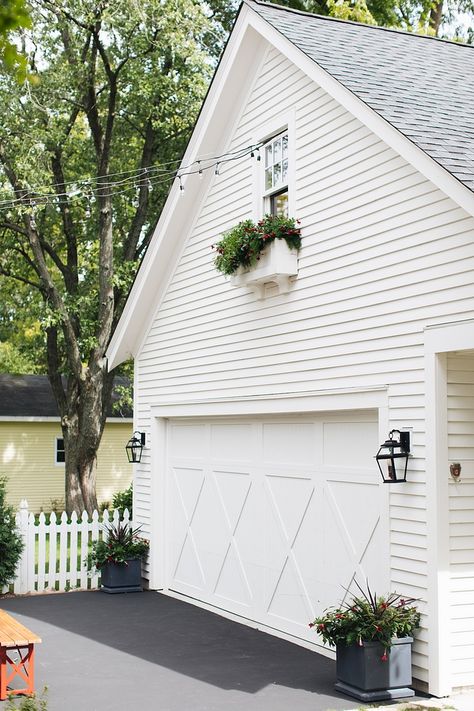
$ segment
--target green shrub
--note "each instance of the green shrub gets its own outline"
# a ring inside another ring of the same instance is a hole
[[[0,478],[0,592],[4,586],[11,583],[15,579],[16,567],[21,555],[23,548],[23,542],[16,528],[14,508],[6,504],[6,478]]]
[[[130,515],[130,519],[132,519],[133,492],[133,483],[128,488],[123,491],[116,493],[113,497],[112,508],[119,510],[122,515],[125,509],[128,509]]]

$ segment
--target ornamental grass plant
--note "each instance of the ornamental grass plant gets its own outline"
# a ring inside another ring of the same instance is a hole
[[[119,522],[115,525],[112,524],[107,526],[107,534],[106,539],[101,539],[93,542],[87,560],[88,568],[96,567],[98,570],[108,563],[125,564],[131,559],[143,558],[149,550],[149,542],[138,535],[141,528],[134,528],[128,523]]]
[[[224,234],[221,240],[211,247],[217,252],[214,262],[216,269],[226,275],[231,275],[236,272],[239,267],[249,268],[255,266],[265,248],[276,239],[284,239],[289,248],[299,250],[301,245],[301,233],[298,220],[280,215],[272,215],[268,214],[256,223],[249,219],[243,221]]]
[[[386,596],[378,596],[367,587],[367,593],[358,585],[360,595],[356,596],[338,608],[329,608],[321,617],[317,617],[310,625],[322,638],[325,642],[333,646],[342,645],[348,646],[353,645],[363,646],[365,642],[379,642],[384,648],[383,662],[387,660],[387,653],[390,649],[394,638],[410,637],[419,626],[420,620],[420,614],[413,603],[417,601],[413,598],[405,598],[397,593],[391,593]]]

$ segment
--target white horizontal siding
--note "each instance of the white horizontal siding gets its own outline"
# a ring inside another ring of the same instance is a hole
[[[410,484],[390,493],[391,535],[391,573],[393,589],[420,599],[423,609],[427,583],[425,474],[424,373],[424,327],[473,316],[474,220],[276,51],[271,49],[227,149],[235,151],[252,143],[278,114],[294,110],[296,143],[291,149],[295,167],[295,216],[302,220],[303,246],[299,256],[299,272],[288,295],[280,295],[270,286],[262,302],[244,288],[234,288],[214,270],[212,246],[227,228],[252,215],[254,200],[253,161],[249,158],[223,165],[215,178],[138,359],[136,415],[141,429],[149,427],[149,407],[160,398],[192,399],[249,396],[338,388],[389,385],[390,427],[413,427],[413,455],[410,462]],[[145,529],[149,526],[149,464],[146,459],[139,469],[136,485],[136,511]],[[422,627],[415,650],[416,676],[426,682],[428,665],[426,630]]]
[[[462,468],[460,481],[449,483],[450,573],[450,636],[453,685],[459,687],[474,685],[474,353],[448,354],[448,448],[449,462],[459,462]]]

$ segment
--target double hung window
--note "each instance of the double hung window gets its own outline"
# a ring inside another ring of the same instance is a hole
[[[264,181],[265,211],[275,215],[288,216],[288,130],[269,140],[264,145]]]
[[[56,437],[55,454],[55,464],[61,464],[65,462],[65,455],[64,438]]]

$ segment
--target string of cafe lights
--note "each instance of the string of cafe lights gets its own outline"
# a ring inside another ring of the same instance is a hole
[[[46,186],[38,186],[24,189],[20,196],[0,199],[0,211],[10,210],[16,207],[36,208],[55,204],[62,198],[70,200],[95,200],[99,197],[112,197],[139,190],[145,185],[150,192],[155,187],[178,179],[180,194],[185,193],[185,177],[196,175],[201,179],[208,170],[214,170],[214,175],[219,175],[221,169],[225,164],[242,159],[248,156],[260,160],[260,150],[263,144],[259,143],[247,146],[237,151],[229,152],[215,156],[201,157],[186,166],[174,167],[180,161],[172,161],[156,166],[150,166],[128,171],[116,172],[104,177],[86,178],[75,181],[66,181]]]

